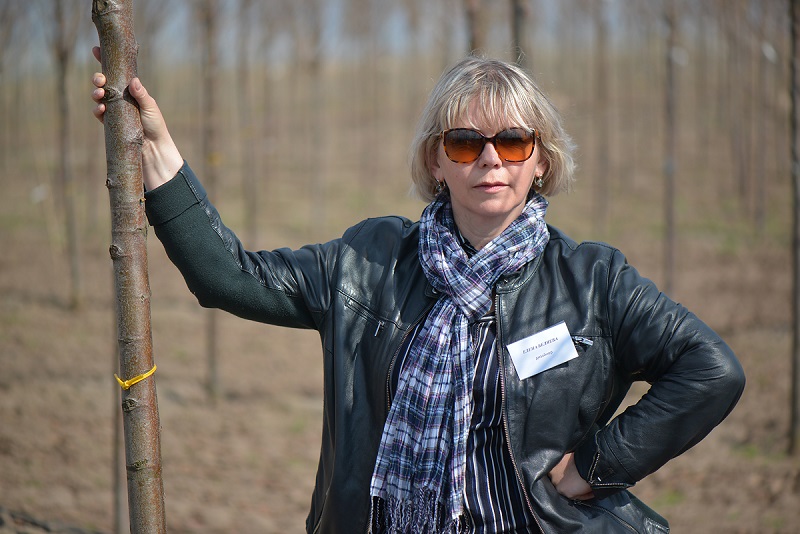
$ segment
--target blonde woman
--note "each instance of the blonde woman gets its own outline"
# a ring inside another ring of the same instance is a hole
[[[155,232],[202,306],[220,308],[248,319],[321,332],[325,398],[319,471],[306,526],[308,532],[474,533],[668,532],[667,522],[631,495],[628,488],[701,440],[735,406],[744,386],[743,370],[726,344],[706,325],[636,272],[618,250],[603,244],[575,242],[545,222],[546,198],[568,188],[573,178],[572,143],[555,108],[523,69],[502,61],[468,57],[443,74],[424,109],[411,150],[412,189],[428,203],[417,222],[393,216],[362,221],[328,243],[293,250],[247,251],[221,220],[200,183],[174,144],[158,107],[137,79],[129,87],[140,106],[145,136],[143,159],[147,214]],[[651,389],[637,404],[613,416],[634,380],[650,381]],[[105,77],[95,74],[95,115],[102,120]]]

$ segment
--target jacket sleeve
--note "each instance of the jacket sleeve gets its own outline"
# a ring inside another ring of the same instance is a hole
[[[612,346],[618,372],[629,381],[644,380],[652,383],[649,391],[637,402],[600,429],[576,451],[576,463],[581,474],[591,485],[596,496],[601,498],[632,485],[699,442],[730,413],[743,392],[745,381],[743,369],[730,349],[717,334],[693,314],[665,295],[627,263],[619,251],[614,251],[608,274],[607,316],[612,332]]]
[[[223,224],[217,211],[209,201],[204,189],[185,162],[174,178],[158,188],[145,193],[147,217],[171,261],[178,267],[191,291],[202,306],[219,308],[245,318],[279,325],[303,328],[317,328],[330,303],[330,273],[335,267],[340,241],[333,241],[327,244],[304,247],[295,251],[284,249],[256,252],[247,251],[234,233]]]

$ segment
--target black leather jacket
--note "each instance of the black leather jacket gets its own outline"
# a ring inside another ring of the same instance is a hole
[[[666,522],[625,490],[703,438],[733,408],[744,387],[744,373],[728,346],[698,318],[657,290],[650,281],[640,276],[617,249],[598,243],[577,244],[552,227],[550,241],[543,254],[520,271],[497,282],[496,308],[506,433],[515,468],[530,508],[543,532],[666,532]],[[323,349],[324,407],[320,462],[307,525],[308,532],[348,534],[367,531],[370,511],[369,484],[384,423],[390,404],[388,386],[396,354],[403,340],[426,315],[438,297],[427,282],[417,258],[418,224],[397,216],[367,220],[349,229],[340,239],[295,250],[249,253],[225,226],[186,164],[173,180],[146,195],[147,215],[166,251],[203,307],[219,307],[245,318],[274,324],[319,330]],[[505,346],[537,333],[564,320],[576,344],[579,358],[520,381]],[[575,451],[579,470],[599,498],[584,503],[560,497],[546,475],[567,451]],[[617,408],[634,380],[650,381],[651,390],[636,404],[614,418]]]

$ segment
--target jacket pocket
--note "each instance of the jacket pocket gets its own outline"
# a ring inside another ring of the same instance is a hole
[[[373,336],[374,337],[378,337],[382,332],[388,321],[380,317],[367,307],[354,299],[350,297],[344,296],[344,305],[349,309],[366,320],[367,326],[364,332]]]
[[[595,521],[604,517],[620,527],[614,531],[649,534],[667,534],[670,530],[667,520],[650,508],[628,491],[625,490],[603,499],[594,499],[587,501],[581,501],[575,500],[571,501],[573,505],[589,517],[588,521]]]

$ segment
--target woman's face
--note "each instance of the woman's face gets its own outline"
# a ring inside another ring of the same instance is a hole
[[[547,163],[542,157],[537,143],[530,158],[521,162],[508,162],[501,159],[492,143],[487,143],[476,161],[469,163],[458,163],[451,161],[445,152],[441,140],[431,163],[431,171],[435,178],[446,183],[449,189],[455,221],[462,232],[479,233],[493,237],[498,235],[518,217],[524,207],[535,176],[543,175],[547,169]],[[475,126],[484,136],[491,137],[498,132],[514,125],[483,124],[476,121]],[[452,127],[473,127],[465,119]],[[474,112],[474,103],[469,108],[471,117],[480,117]]]

